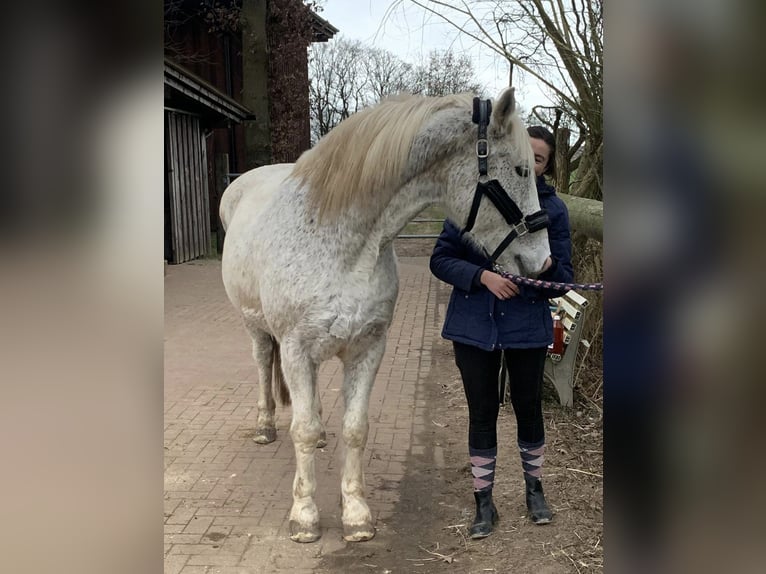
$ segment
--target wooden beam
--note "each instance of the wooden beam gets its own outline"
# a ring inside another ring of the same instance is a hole
[[[603,202],[596,200],[574,196],[564,193],[557,192],[557,195],[563,200],[567,207],[569,213],[570,227],[586,236],[603,243]]]

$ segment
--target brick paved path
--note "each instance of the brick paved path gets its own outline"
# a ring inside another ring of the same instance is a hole
[[[324,555],[344,548],[340,517],[341,422],[343,403],[341,395],[342,369],[337,358],[321,366],[319,381],[328,439],[327,447],[317,452],[317,502],[321,517],[322,538],[316,544],[298,545],[287,538],[287,518],[292,501],[291,488],[294,471],[294,449],[289,436],[290,410],[277,407],[277,441],[264,447],[251,441],[256,418],[257,384],[249,337],[223,291],[219,261],[201,261],[168,268],[165,286],[165,574],[238,574],[282,572],[310,573]],[[404,474],[408,457],[430,455],[431,451],[422,441],[426,408],[422,384],[431,369],[431,346],[438,333],[434,284],[424,257],[400,259],[400,293],[386,351],[370,400],[370,430],[366,454],[367,497],[381,536],[400,496],[397,487]],[[434,463],[439,466],[442,449],[433,450]]]

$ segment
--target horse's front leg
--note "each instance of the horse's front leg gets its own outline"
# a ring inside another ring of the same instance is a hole
[[[347,353],[342,357],[344,364],[344,389],[345,409],[342,432],[346,447],[346,453],[342,477],[342,519],[344,531],[344,538],[348,541],[362,541],[371,539],[375,532],[371,513],[364,496],[363,455],[368,435],[368,408],[371,389],[385,349],[385,329],[371,339],[367,339],[362,346]]]
[[[324,429],[319,415],[315,389],[316,383],[317,367],[305,353],[302,346],[294,340],[286,339],[282,343],[281,354],[282,369],[291,395],[293,412],[290,430],[296,454],[296,471],[293,486],[293,505],[290,512],[290,538],[297,542],[312,542],[320,538],[318,509],[314,500],[316,487],[315,464],[315,449]]]

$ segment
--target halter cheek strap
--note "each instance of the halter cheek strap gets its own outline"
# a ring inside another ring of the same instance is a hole
[[[500,255],[510,244],[513,240],[526,234],[542,230],[549,226],[549,219],[546,211],[542,209],[525,217],[518,206],[508,195],[497,180],[491,180],[487,182],[478,182],[477,187],[468,220],[463,233],[470,231],[474,225],[480,204],[482,196],[488,197],[512,229],[509,233],[489,257],[493,264]]]
[[[491,112],[491,101],[478,98],[473,99],[473,122],[478,124],[478,138],[476,144],[476,153],[478,161],[479,179],[467,221],[462,233],[470,231],[474,226],[482,197],[487,196],[512,229],[501,243],[489,257],[493,265],[502,252],[508,247],[513,240],[528,233],[535,232],[548,227],[549,221],[547,212],[543,209],[529,215],[525,216],[513,199],[506,192],[497,179],[485,181],[488,171],[488,151],[487,128]],[[524,178],[529,177],[530,171],[528,166],[517,165],[514,170],[518,176]]]
[[[488,175],[488,148],[487,129],[492,109],[491,100],[485,100],[475,97],[473,101],[473,111],[472,122],[478,124],[478,138],[476,144],[476,153],[478,161],[478,167],[480,179]]]

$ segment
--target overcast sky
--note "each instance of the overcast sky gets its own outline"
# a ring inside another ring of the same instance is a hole
[[[340,30],[336,37],[359,40],[366,44],[383,48],[412,63],[419,63],[426,58],[430,51],[436,49],[442,50],[451,48],[455,51],[468,54],[472,57],[478,81],[483,84],[491,97],[495,97],[508,83],[508,63],[487,48],[476,44],[472,39],[462,35],[453,27],[432,15],[425,16],[422,10],[406,1],[400,2],[393,0],[325,0],[323,10],[319,14]],[[516,77],[517,98],[521,106],[528,112],[534,105],[548,104],[548,100],[530,77]],[[393,3],[399,6],[388,12]]]

